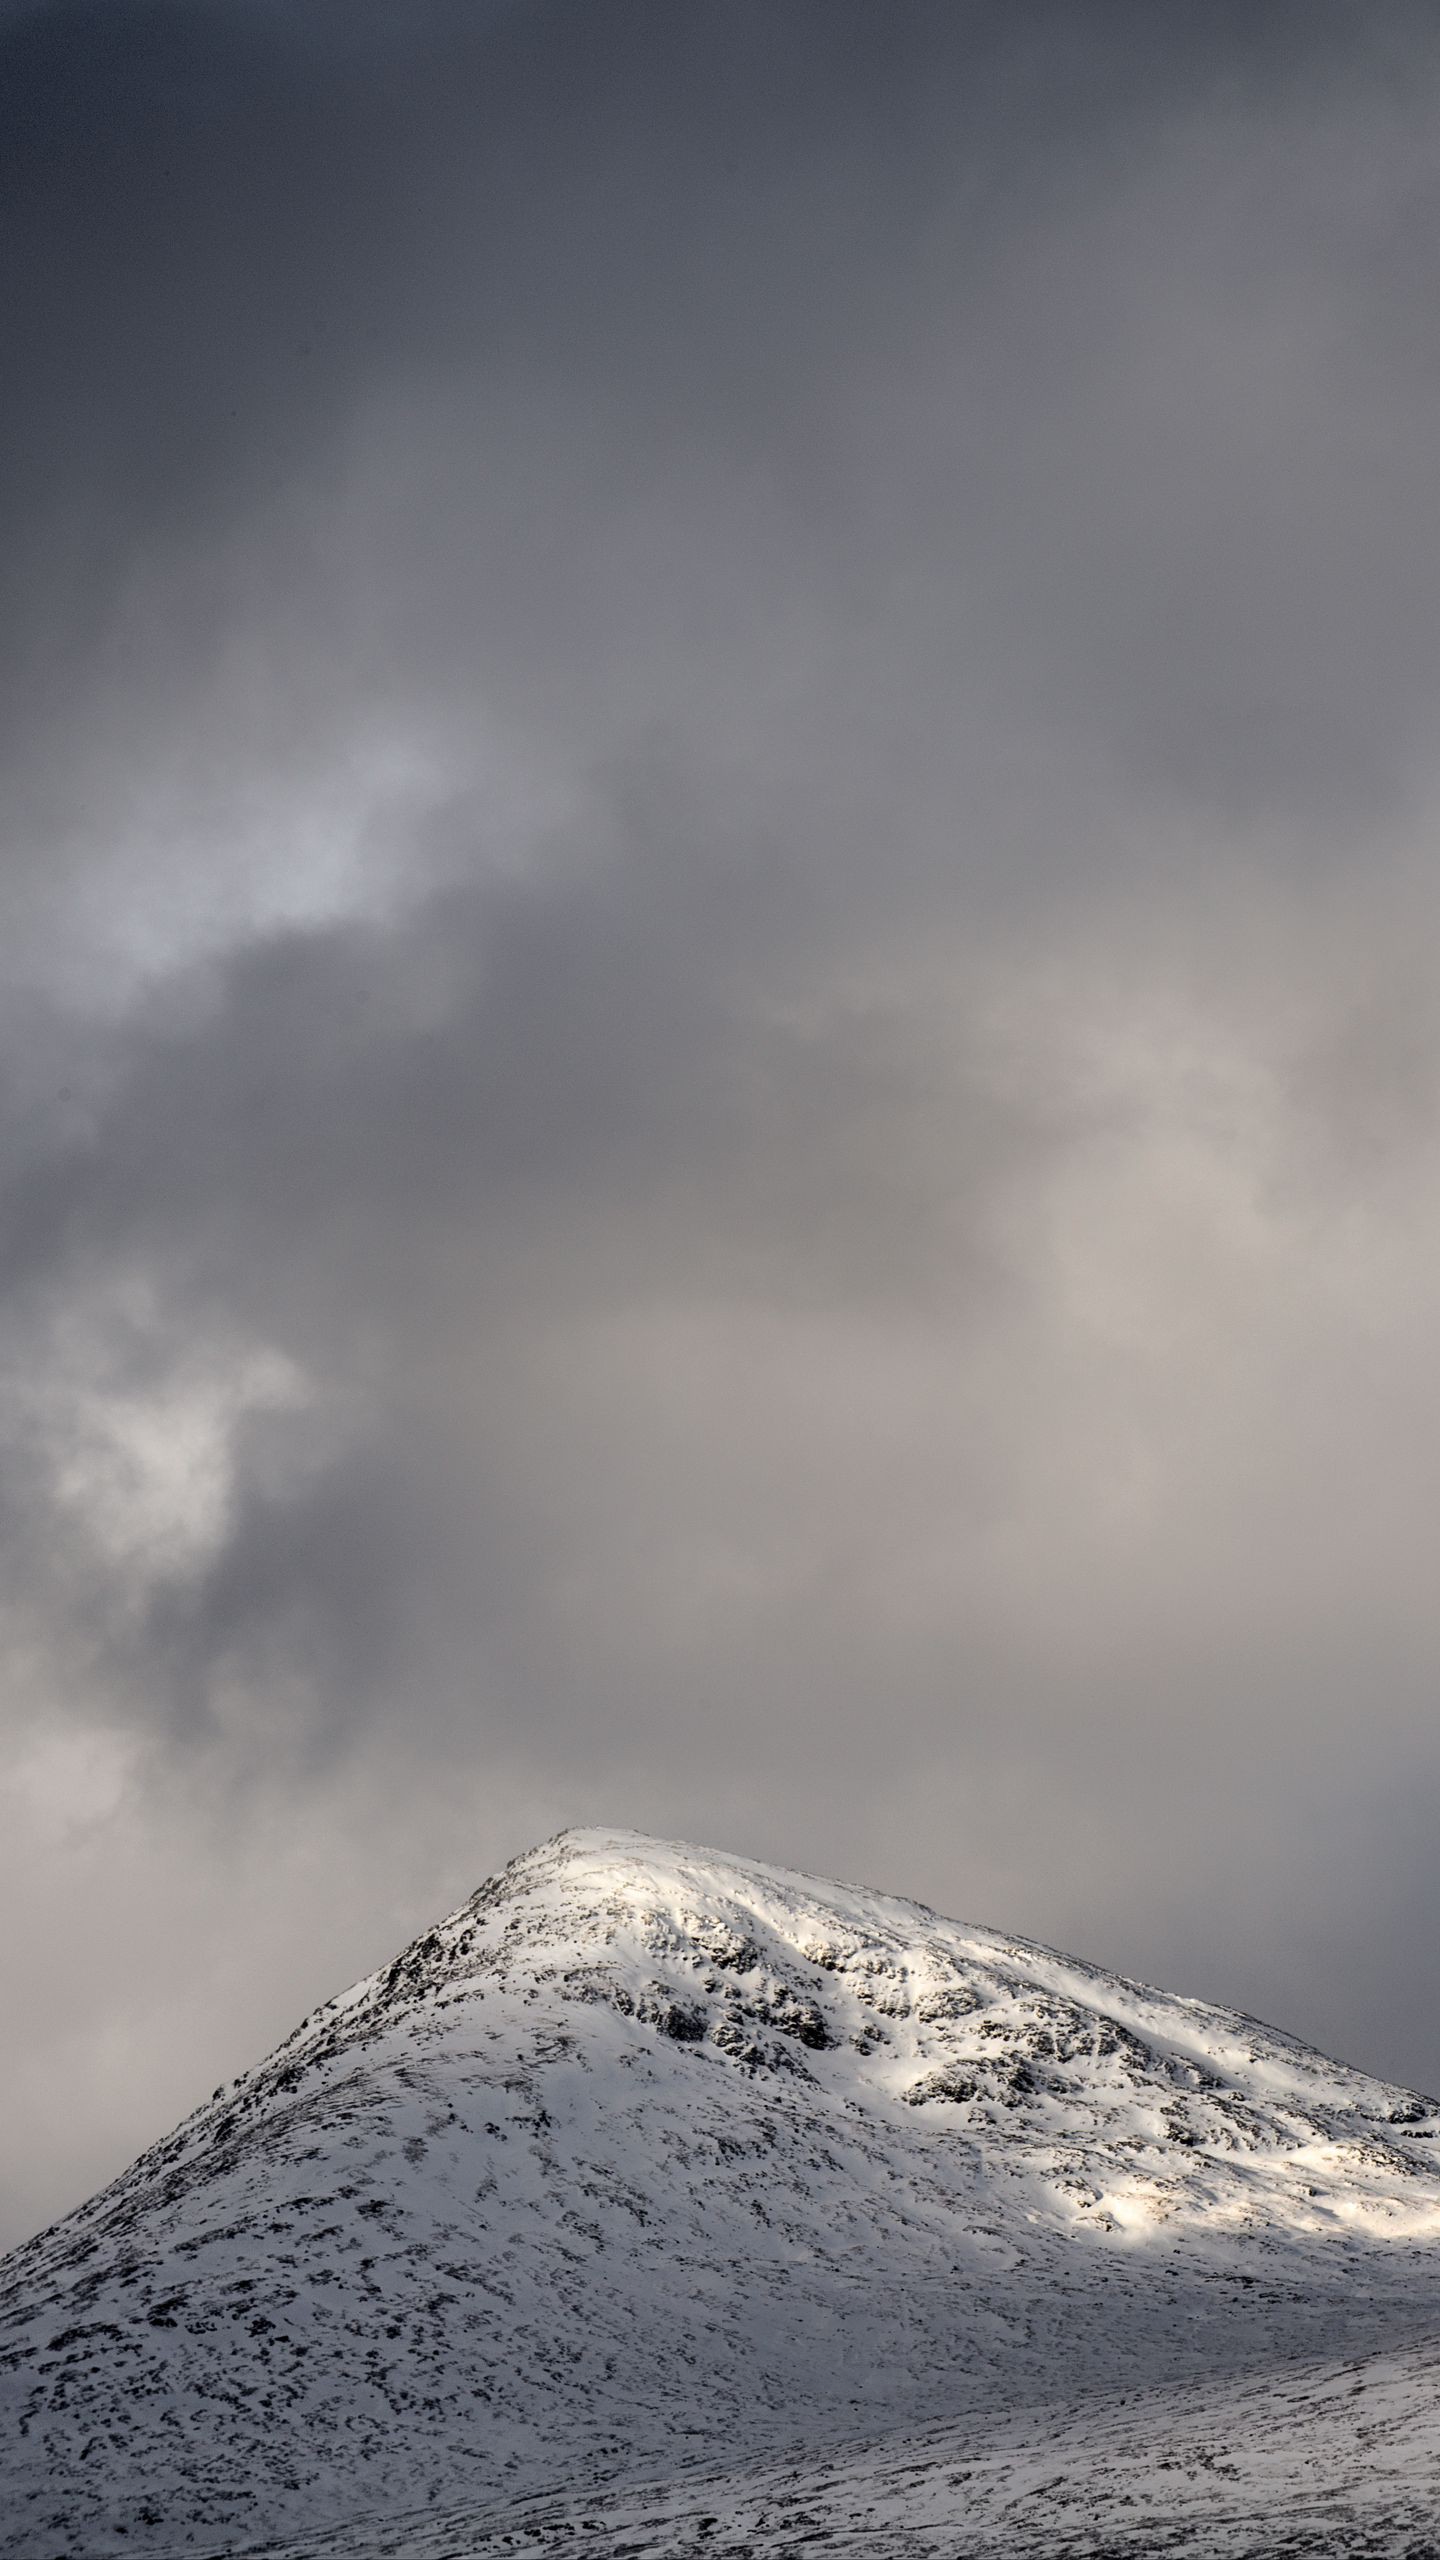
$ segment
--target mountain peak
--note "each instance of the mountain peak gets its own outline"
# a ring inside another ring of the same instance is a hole
[[[619,1828],[569,1830],[527,1852],[378,1971],[336,1996],[106,2191],[0,2268],[0,2391],[20,2450],[0,2552],[135,2551],[186,2535],[197,2550],[352,2512],[481,2496],[692,2457],[722,2458],[1053,2395],[1061,2375],[1121,2384],[1238,2366],[1311,2345],[1371,2344],[1437,2320],[1440,2111],[1229,2012],[1154,1991],[1048,1949],[875,1893]]]

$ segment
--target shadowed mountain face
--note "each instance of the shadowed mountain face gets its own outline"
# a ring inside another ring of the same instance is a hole
[[[329,2004],[91,2203],[9,2258],[0,2272],[1,2551],[18,2556],[225,2548],[328,2524],[757,2457],[1112,2388],[1239,2375],[1275,2357],[1372,2349],[1440,2323],[1440,2107],[1330,2062],[1245,2018],[1144,1989],[1033,1945],[943,1920],[919,1906],[621,1832],[579,1832],[525,1856],[380,1972]]]

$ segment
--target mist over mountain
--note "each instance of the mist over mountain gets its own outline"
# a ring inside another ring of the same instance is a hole
[[[7,0],[0,38],[0,1938],[26,1955],[0,1971],[0,2244],[17,2242],[89,2193],[321,1996],[537,1837],[607,1818],[885,1885],[1261,2013],[1384,2077],[1438,2085],[1434,1553],[1440,1486],[1440,979],[1435,672],[1440,662],[1440,18],[1424,0]]]

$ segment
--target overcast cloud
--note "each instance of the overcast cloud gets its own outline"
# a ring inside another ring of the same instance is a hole
[[[1440,29],[1429,7],[1166,0],[345,1],[100,1],[0,11],[0,654],[0,1648],[4,1648],[0,2236],[20,2238],[502,1860],[565,1822],[620,1821],[852,1876],[1252,2009],[1386,2074],[1437,2087],[1440,1285]]]

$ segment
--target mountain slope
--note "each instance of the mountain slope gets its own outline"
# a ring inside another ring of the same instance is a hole
[[[621,1832],[571,1833],[523,1858],[385,1969],[315,2013],[266,2064],[218,2096],[107,2191],[0,2267],[0,2405],[5,2447],[0,2551],[13,2555],[214,2548],[366,2514],[728,2461],[1087,2390],[1242,2369],[1275,2356],[1383,2346],[1440,2321],[1440,2111],[1229,2013],[1142,1989],[1061,1956],[880,1896]]]
[[[1440,2552],[1440,2354],[1433,2345],[1345,2363],[1288,2363],[1270,2372],[1091,2398],[1080,2404],[957,2423],[817,2455],[811,2452],[610,2491],[520,2500],[470,2516],[402,2519],[266,2549],[267,2560],[540,2560],[579,2545],[596,2560],[786,2560],[808,2545],[832,2560],[1063,2560],[1356,2560],[1436,2560]]]

